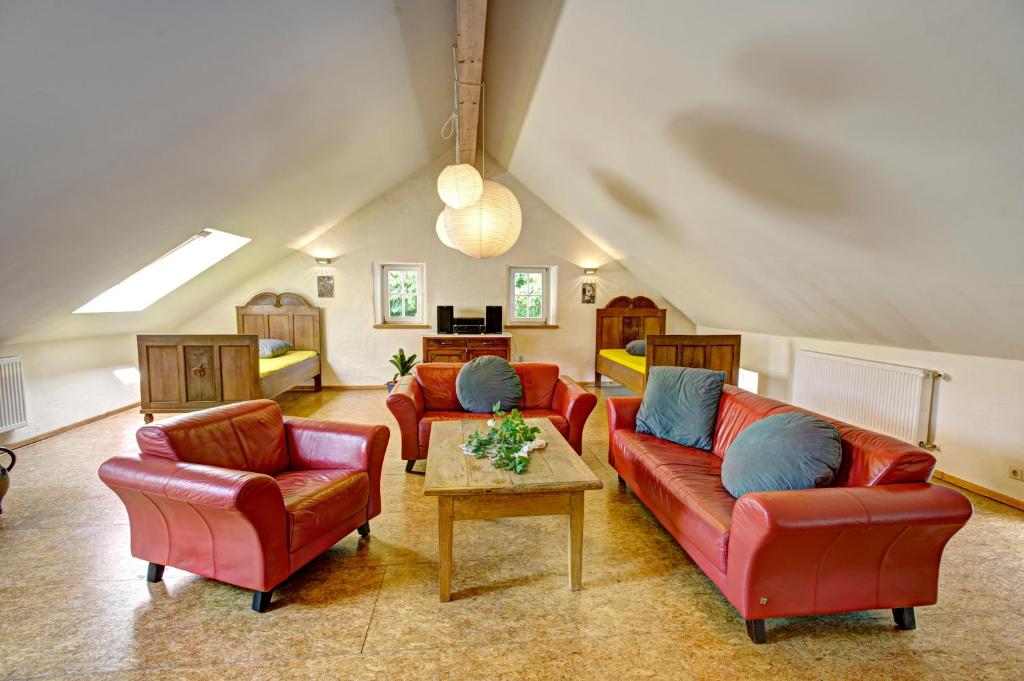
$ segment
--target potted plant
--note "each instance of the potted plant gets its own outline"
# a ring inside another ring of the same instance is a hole
[[[390,362],[397,371],[392,380],[386,383],[387,391],[390,393],[400,378],[411,374],[411,370],[417,362],[417,355],[413,354],[408,356],[405,355],[404,349],[400,348],[397,353],[391,357]]]

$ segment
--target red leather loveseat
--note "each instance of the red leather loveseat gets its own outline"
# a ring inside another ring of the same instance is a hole
[[[298,569],[357,528],[362,536],[369,534],[369,520],[381,513],[380,473],[390,434],[386,426],[361,425],[297,418],[283,419],[278,404],[267,399],[238,403],[174,417],[138,429],[139,458],[115,457],[103,463],[98,476],[121,498],[129,515],[132,555],[150,562],[147,581],[159,582],[167,565],[255,591],[252,608],[262,613],[269,604],[273,589]]]
[[[766,618],[892,608],[897,625],[904,630],[915,628],[913,607],[936,603],[940,557],[946,543],[968,520],[973,510],[967,498],[953,490],[928,483],[936,460],[926,451],[896,439],[828,419],[841,434],[843,458],[839,475],[831,488],[753,493],[734,499],[722,486],[720,473],[723,457],[736,436],[751,423],[772,414],[804,410],[726,385],[721,399],[711,453],[634,432],[641,397],[608,397],[609,437],[609,464],[745,618],[748,632],[754,643],[764,643]]]
[[[411,472],[416,460],[427,458],[431,424],[437,420],[489,418],[490,414],[473,413],[462,410],[456,392],[456,379],[463,364],[456,363],[427,363],[415,366],[412,375],[402,378],[387,398],[387,405],[398,422],[401,434],[401,456],[407,462],[406,470]],[[582,432],[587,419],[596,404],[596,396],[583,389],[573,380],[559,375],[558,365],[540,363],[513,363],[521,382],[523,391],[519,407],[525,418],[548,417],[577,453],[582,453]]]

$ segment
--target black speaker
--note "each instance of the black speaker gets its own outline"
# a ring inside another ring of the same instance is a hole
[[[503,329],[503,325],[502,318],[503,310],[502,306],[486,306],[486,310],[485,333],[492,334],[500,334]]]
[[[453,334],[453,310],[454,310],[453,306],[447,306],[439,305],[437,308],[437,332],[443,334]]]

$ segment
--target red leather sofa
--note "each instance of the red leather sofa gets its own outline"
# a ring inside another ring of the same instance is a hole
[[[401,379],[387,398],[387,405],[398,422],[401,435],[401,456],[407,462],[406,470],[411,472],[416,460],[427,458],[431,424],[438,420],[489,418],[490,414],[471,413],[463,410],[456,395],[456,378],[463,365],[458,363],[426,363],[415,366],[412,374]],[[560,375],[557,365],[541,363],[513,363],[521,381],[523,392],[519,408],[525,418],[548,417],[577,453],[582,453],[582,434],[587,419],[596,404],[596,396],[582,388],[572,379]]]
[[[150,562],[147,580],[159,582],[167,565],[255,591],[252,608],[262,613],[269,605],[273,589],[293,573],[355,529],[363,536],[369,535],[369,520],[381,513],[380,474],[390,434],[386,426],[360,425],[289,417],[284,420],[276,402],[257,399],[178,416],[138,429],[137,441],[141,451],[139,457],[115,457],[102,464],[98,475],[123,501],[129,515],[132,555]]]
[[[770,618],[890,608],[900,629],[915,628],[914,607],[936,603],[940,558],[947,541],[965,524],[973,512],[970,502],[955,490],[927,483],[936,461],[928,452],[893,438],[829,419],[842,436],[843,461],[833,486],[808,490],[753,493],[734,499],[722,486],[720,473],[723,457],[736,436],[751,423],[772,414],[804,410],[727,385],[721,398],[711,453],[634,432],[641,397],[608,397],[609,462],[621,479],[650,510],[746,620],[748,634],[756,644],[766,641],[765,620]]]

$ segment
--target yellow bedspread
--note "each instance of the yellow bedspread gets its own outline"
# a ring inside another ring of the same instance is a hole
[[[291,351],[276,357],[263,359],[259,359],[259,373],[261,379],[275,372],[294,365],[313,357],[317,356],[316,351],[306,350],[300,351]]]
[[[604,357],[612,361],[644,374],[646,373],[646,356],[637,356],[629,354],[625,349],[602,349],[599,354]]]

